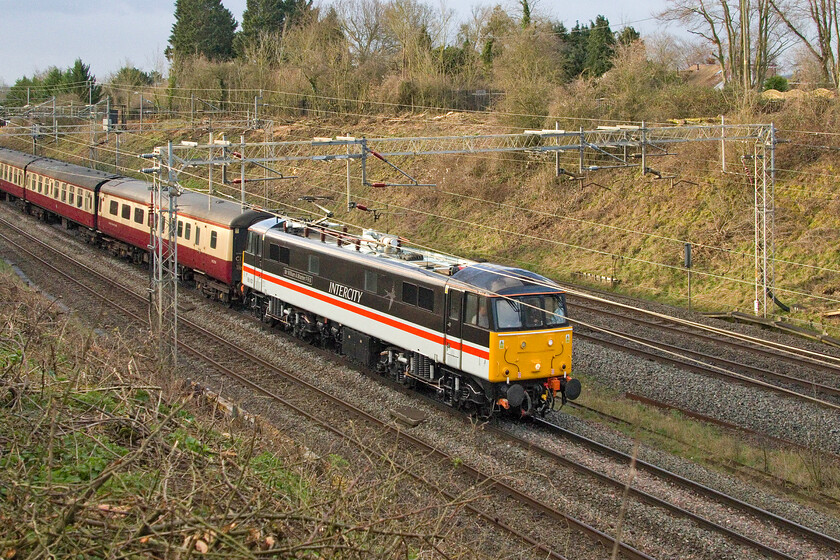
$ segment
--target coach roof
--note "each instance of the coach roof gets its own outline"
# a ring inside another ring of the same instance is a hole
[[[105,181],[106,181],[118,176],[112,173],[108,173],[84,167],[47,158],[41,158],[29,164],[27,171],[36,173],[50,177],[54,179],[75,185],[94,189]]]
[[[246,227],[260,216],[269,217],[268,213],[252,210],[243,210],[241,204],[202,193],[190,191],[184,191],[177,199],[177,211],[179,215],[232,227]],[[118,197],[146,205],[150,204],[152,184],[148,182],[123,177],[108,182],[102,186],[101,193]]]
[[[0,162],[22,168],[32,162],[41,158],[40,156],[36,156],[4,148],[0,148]]]

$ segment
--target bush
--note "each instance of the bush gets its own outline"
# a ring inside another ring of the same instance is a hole
[[[766,79],[763,85],[763,89],[766,90],[773,89],[782,92],[787,92],[790,88],[788,81],[785,77],[777,75],[770,77]]]

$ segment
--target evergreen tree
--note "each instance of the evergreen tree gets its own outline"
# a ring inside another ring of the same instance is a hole
[[[586,68],[587,48],[590,28],[577,22],[570,31],[566,32],[562,23],[555,27],[555,32],[558,33],[564,50],[562,67],[564,79],[569,82],[582,74]]]
[[[231,12],[222,5],[220,0],[176,0],[175,9],[175,21],[165,54],[171,60],[184,56],[203,56],[210,60],[218,61],[230,59],[233,54],[233,42],[237,23]]]
[[[531,22],[531,7],[528,0],[520,0],[520,4],[522,8],[522,12],[521,23],[522,28],[526,28],[530,26]]]
[[[47,97],[59,95],[65,91],[66,80],[65,79],[65,72],[54,66],[48,69],[42,80],[42,84],[44,88],[44,93]]]
[[[241,52],[241,46],[256,40],[262,34],[268,33],[281,34],[286,26],[295,22],[312,9],[312,0],[247,0],[246,9],[243,14],[242,29],[237,35],[237,51]]]
[[[101,98],[102,94],[102,90],[101,86],[96,84],[96,78],[90,72],[90,66],[83,63],[81,59],[76,59],[74,65],[66,71],[64,79],[65,85],[64,91],[76,94],[81,102],[88,103],[97,103]]]
[[[617,39],[618,43],[622,45],[626,46],[640,39],[641,38],[640,33],[630,26],[627,26],[618,34]]]
[[[590,27],[586,43],[585,69],[590,77],[597,77],[602,75],[612,67],[612,58],[614,54],[616,40],[614,35],[610,28],[609,23],[606,17],[599,15],[594,22],[590,22]]]
[[[29,79],[28,77],[18,78],[13,86],[9,89],[3,102],[7,107],[21,107],[26,106],[28,101],[31,104],[35,104],[45,100],[48,97],[44,95],[44,91],[40,80]]]

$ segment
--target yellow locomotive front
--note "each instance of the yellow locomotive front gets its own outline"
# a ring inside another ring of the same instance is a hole
[[[562,292],[545,290],[540,293],[522,294],[491,298],[489,304],[493,317],[494,330],[490,333],[488,380],[497,387],[496,406],[522,415],[543,414],[552,408],[558,392],[563,403],[578,396],[581,389],[579,381],[571,378],[572,340],[572,328],[566,317],[565,299]]]

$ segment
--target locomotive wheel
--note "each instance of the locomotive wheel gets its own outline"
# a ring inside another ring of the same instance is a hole
[[[524,393],[524,398],[520,408],[520,416],[523,418],[532,417],[534,412],[532,400],[530,395],[526,390]]]

